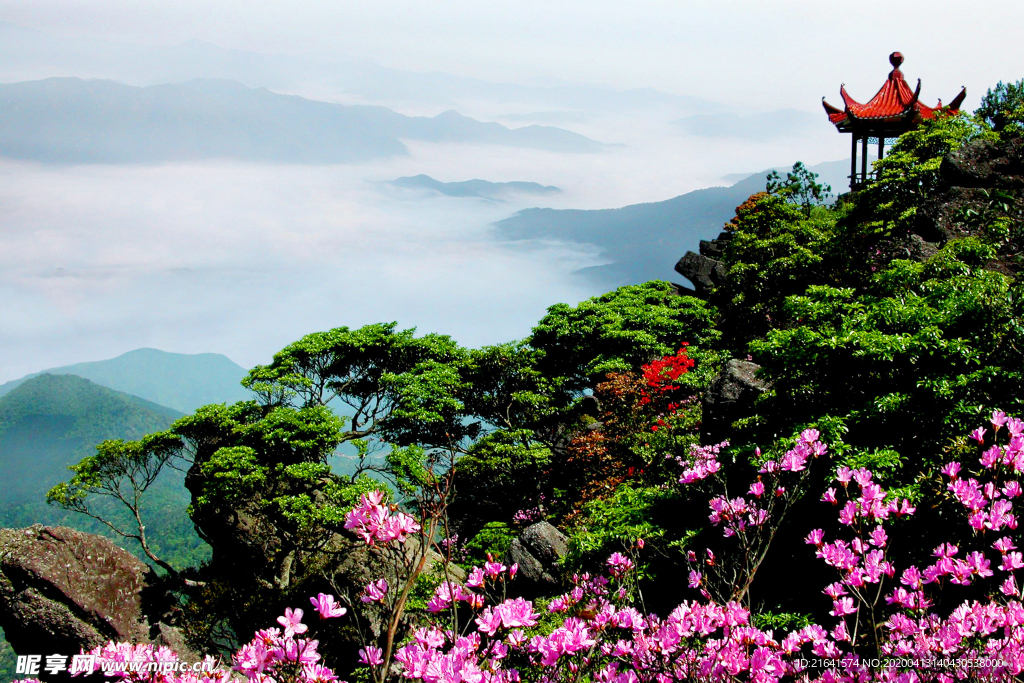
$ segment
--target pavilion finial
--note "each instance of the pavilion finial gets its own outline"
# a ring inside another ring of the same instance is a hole
[[[905,59],[899,51],[891,53],[889,57],[889,61],[895,69],[898,69]]]

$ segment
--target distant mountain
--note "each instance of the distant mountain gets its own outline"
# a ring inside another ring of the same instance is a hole
[[[56,35],[0,21],[0,81],[14,82],[60,76],[110,79],[138,85],[149,85],[186,81],[197,78],[234,80],[251,87],[263,87],[281,91],[300,92],[310,85],[319,92],[326,88],[366,101],[400,105],[414,104],[457,109],[467,102],[490,101],[536,107],[601,112],[664,108],[682,113],[725,111],[724,105],[695,97],[670,94],[649,88],[623,90],[597,85],[561,84],[523,84],[487,81],[440,72],[416,72],[399,70],[352,59],[343,61],[305,56],[259,53],[227,48],[195,39],[174,45],[143,45],[67,35]]]
[[[45,374],[30,379],[0,398],[0,527],[20,527],[35,523],[68,525],[85,531],[112,536],[98,521],[45,504],[45,494],[53,486],[72,477],[67,467],[94,453],[96,444],[108,439],[136,439],[146,434],[167,428],[181,413],[136,397],[100,386],[79,376]],[[184,487],[183,474],[173,469],[162,473],[147,495],[146,511],[157,554],[181,563],[196,561],[204,555],[204,545],[197,537],[186,512],[191,497]],[[103,500],[96,507],[103,515],[126,522],[125,514],[111,500]],[[137,555],[140,549],[114,537]]]
[[[511,129],[494,122],[480,122],[450,110],[433,117],[411,117],[377,106],[348,106],[275,93],[265,89],[250,89],[236,82],[203,80],[141,88],[103,80],[86,81],[75,78],[53,78],[0,85],[0,156],[54,163],[98,163],[153,162],[218,158],[285,163],[348,163],[408,153],[401,139],[489,144],[564,152],[599,152],[603,144],[564,129],[537,125]]]
[[[423,174],[415,176],[399,178],[388,183],[393,186],[408,189],[428,190],[448,196],[482,198],[499,200],[508,195],[513,194],[547,195],[563,192],[560,188],[553,186],[545,186],[537,183],[520,181],[504,182],[493,182],[477,179],[455,182],[443,182]]]
[[[522,122],[529,122],[553,125],[569,125],[587,122],[587,116],[581,112],[565,111],[544,111],[542,112],[534,112],[522,114],[507,114],[497,117],[503,120],[517,123]]]
[[[617,209],[585,210],[527,209],[495,224],[501,235],[509,240],[555,240],[597,245],[610,263],[581,270],[581,274],[607,287],[636,284],[655,279],[679,281],[681,277],[672,270],[676,262],[689,250],[696,251],[700,240],[713,239],[735,214],[735,208],[755,192],[764,191],[766,171],[750,175],[728,187],[714,187],[693,191],[665,201],[633,205]],[[834,192],[846,192],[849,161],[836,161],[813,166],[809,169],[820,174],[819,181],[832,185]]]
[[[727,137],[761,141],[778,138],[806,136],[829,125],[824,115],[793,109],[784,109],[775,111],[743,115],[728,112],[708,114],[704,113],[689,116],[670,122],[681,131],[691,135],[716,138]]]
[[[0,397],[32,378],[44,373],[55,375],[74,375],[88,379],[97,384],[136,396],[183,413],[189,413],[206,404],[246,400],[252,396],[239,384],[247,371],[223,355],[210,353],[198,354],[182,354],[165,352],[155,349],[144,348],[131,351],[109,360],[86,362],[46,370],[0,385]]]

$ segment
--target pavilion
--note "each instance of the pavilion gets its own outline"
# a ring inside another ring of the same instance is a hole
[[[878,158],[883,158],[886,143],[895,141],[898,136],[914,128],[924,120],[933,118],[943,107],[941,99],[935,107],[929,107],[919,102],[921,83],[919,78],[915,90],[911,91],[899,68],[904,59],[901,53],[894,52],[888,57],[893,67],[886,82],[870,101],[865,104],[858,103],[846,92],[845,85],[841,86],[840,92],[844,102],[844,109],[836,108],[822,99],[823,105],[831,123],[835,125],[840,133],[850,133],[852,137],[852,150],[850,184],[851,190],[855,191],[865,186],[870,178],[867,161],[868,144],[877,144]],[[948,111],[957,112],[967,93],[963,88],[947,107]],[[861,163],[858,173],[858,141],[861,148]]]

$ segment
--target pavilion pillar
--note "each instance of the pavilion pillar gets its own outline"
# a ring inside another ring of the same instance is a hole
[[[867,135],[862,136],[861,163],[861,176],[860,180],[862,184],[867,184],[867,167],[868,145],[868,139]]]
[[[855,133],[851,134],[852,144],[851,162],[850,185],[851,190],[855,190],[857,167],[857,147],[858,139]]]
[[[878,138],[878,152],[877,157],[879,161],[883,158],[884,146],[885,139],[884,135],[880,134]]]

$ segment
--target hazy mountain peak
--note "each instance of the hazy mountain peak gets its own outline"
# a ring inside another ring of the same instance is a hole
[[[107,360],[79,363],[46,370],[0,385],[0,397],[40,374],[79,376],[108,388],[123,392],[186,413],[206,404],[247,400],[251,395],[239,384],[247,371],[219,353],[187,354],[173,353],[151,348],[140,348]]]

